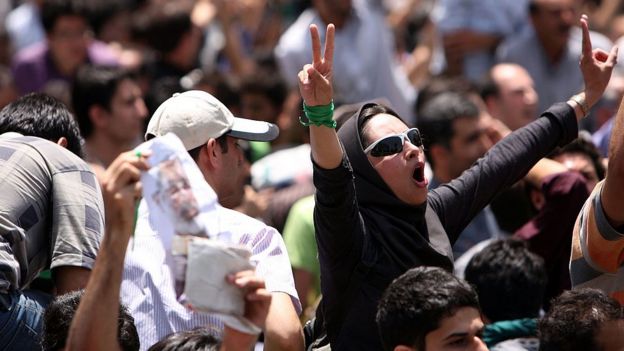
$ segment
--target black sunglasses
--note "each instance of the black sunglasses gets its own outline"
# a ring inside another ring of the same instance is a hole
[[[423,145],[419,130],[416,128],[412,128],[402,133],[385,136],[374,142],[365,149],[363,153],[370,153],[371,156],[379,157],[392,155],[401,152],[403,149],[403,145],[406,138],[413,146],[420,147]]]

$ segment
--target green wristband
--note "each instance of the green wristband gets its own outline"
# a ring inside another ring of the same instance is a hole
[[[329,104],[325,105],[313,106],[309,106],[303,103],[303,108],[305,116],[306,114],[307,121],[304,121],[300,115],[299,119],[300,123],[305,126],[315,125],[316,126],[321,126],[323,125],[330,128],[336,128],[336,121],[333,120],[334,105],[332,100]]]

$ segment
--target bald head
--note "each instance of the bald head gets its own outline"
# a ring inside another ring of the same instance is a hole
[[[537,116],[537,110],[538,96],[534,88],[534,83],[528,72],[522,67],[516,64],[503,63],[495,65],[490,71],[489,76],[490,82],[494,87],[495,93],[485,97],[485,102],[489,112],[495,118],[499,119],[512,130],[518,129],[534,120]]]

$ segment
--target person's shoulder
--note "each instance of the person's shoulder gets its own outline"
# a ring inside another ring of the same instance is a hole
[[[84,160],[65,148],[55,143],[48,140],[32,136],[23,136],[15,140],[18,142],[28,145],[39,153],[53,173],[61,173],[75,171],[93,173],[90,167]]]
[[[300,14],[300,15],[283,33],[276,48],[277,53],[278,52],[290,51],[296,49],[302,49],[309,40],[308,38],[309,34],[309,26],[314,23],[318,22],[318,14],[316,10],[309,8]]]
[[[237,211],[219,206],[218,208],[220,225],[222,229],[232,232],[237,233],[251,234],[263,232],[278,232],[275,228],[271,227],[259,220]]]
[[[496,52],[496,57],[499,62],[514,61],[520,59],[525,56],[527,51],[534,51],[536,43],[538,43],[535,32],[532,26],[525,26],[525,28],[520,32],[509,37],[501,43]]]
[[[94,41],[89,45],[88,50],[89,60],[93,63],[100,65],[104,65],[115,66],[119,64],[119,55],[106,44],[106,43],[98,41]]]

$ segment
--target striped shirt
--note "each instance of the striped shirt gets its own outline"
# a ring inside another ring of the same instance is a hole
[[[573,288],[591,287],[601,289],[622,303],[624,303],[624,269],[621,265],[624,261],[624,235],[611,226],[607,219],[601,204],[601,193],[604,181],[598,184],[586,202],[577,219],[573,233],[572,249],[570,265],[571,282]]]
[[[122,302],[127,305],[135,320],[141,344],[141,350],[145,350],[172,332],[188,330],[201,326],[205,326],[213,330],[216,336],[220,336],[223,328],[223,322],[215,315],[191,311],[178,302],[175,291],[170,268],[165,264],[166,252],[156,229],[151,227],[146,202],[141,201],[135,236],[129,245],[125,260],[121,296]],[[229,242],[244,245],[252,251],[251,261],[256,267],[256,273],[265,279],[267,290],[274,292],[283,292],[290,295],[296,310],[299,314],[301,308],[297,295],[287,252],[280,234],[274,229],[265,225],[261,222],[232,210],[217,206],[219,225],[223,229],[218,237],[229,237]]]
[[[0,136],[0,210],[0,292],[25,288],[43,269],[65,266],[92,268],[104,229],[104,207],[100,188],[93,173],[85,162],[64,148],[47,140],[15,133],[5,133]]]

